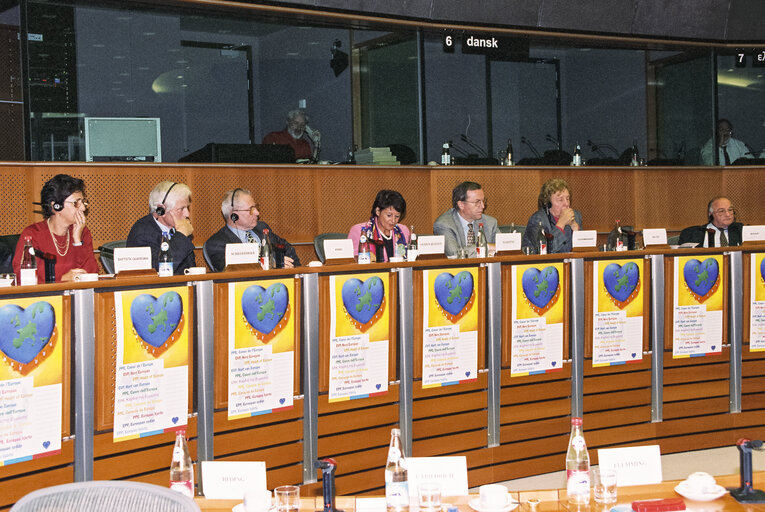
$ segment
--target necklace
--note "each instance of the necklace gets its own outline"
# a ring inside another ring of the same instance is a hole
[[[50,219],[47,222],[47,223],[54,245],[59,256],[65,256],[68,252],[70,240],[70,234],[68,228],[66,234],[66,240],[64,244],[60,244],[56,238],[51,228]]]

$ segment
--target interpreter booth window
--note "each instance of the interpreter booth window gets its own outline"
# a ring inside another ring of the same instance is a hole
[[[29,2],[29,32],[41,35],[29,41],[30,91],[30,153],[33,160],[86,161],[88,138],[84,128],[89,118],[154,119],[161,151],[154,152],[143,146],[123,148],[114,140],[113,154],[98,155],[100,160],[170,161],[212,161],[222,158],[237,162],[255,162],[272,157],[262,143],[267,133],[285,130],[288,111],[301,108],[309,115],[309,127],[322,132],[319,160],[343,161],[352,142],[350,72],[333,70],[330,53],[335,45],[347,52],[350,46],[350,30],[341,27],[313,26],[286,20],[255,16],[249,12],[230,13],[212,12],[186,7],[174,10],[121,8],[80,3],[33,2]],[[135,140],[147,140],[151,137],[135,136]]]

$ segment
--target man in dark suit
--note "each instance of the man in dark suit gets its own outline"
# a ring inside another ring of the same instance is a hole
[[[194,245],[191,239],[193,228],[190,218],[191,191],[187,185],[170,181],[162,181],[152,190],[149,197],[150,213],[136,221],[129,232],[126,243],[126,247],[151,247],[152,265],[157,270],[162,237],[165,232],[170,239],[170,249],[173,259],[174,275],[183,275],[185,269],[195,266]]]
[[[736,246],[742,244],[742,224],[735,221],[735,209],[727,197],[717,197],[708,202],[708,217],[709,221],[706,225],[692,226],[682,230],[679,240],[680,244],[692,242],[696,243],[698,247],[711,247]]]
[[[292,268],[301,264],[294,248],[285,240],[276,235],[265,222],[259,220],[259,211],[249,190],[238,188],[226,193],[221,204],[221,211],[226,224],[204,243],[204,249],[214,272],[220,272],[226,267],[225,260],[226,245],[232,243],[261,243],[264,237],[264,230],[270,230],[268,235],[275,252],[275,260],[277,268]]]
[[[483,213],[486,206],[485,196],[480,184],[467,181],[456,186],[452,193],[452,202],[453,208],[440,215],[434,222],[433,231],[435,235],[445,235],[445,252],[447,256],[455,256],[462,247],[468,251],[467,257],[476,257],[475,242],[480,223],[483,225],[488,243],[494,243],[498,227],[496,219]]]

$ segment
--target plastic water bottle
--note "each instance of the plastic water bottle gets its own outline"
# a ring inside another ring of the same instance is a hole
[[[589,470],[590,466],[588,453],[582,430],[582,417],[573,417],[571,420],[571,433],[566,458],[567,484],[567,489],[568,503],[572,505],[588,505],[590,501],[590,479]]]
[[[479,228],[477,233],[476,246],[476,253],[477,257],[482,258],[488,257],[488,243],[483,226],[483,223],[479,223]]]
[[[31,241],[31,236],[26,236],[20,266],[20,270],[19,283],[21,286],[38,285],[37,266],[36,258]]]
[[[170,239],[168,233],[163,233],[160,248],[158,271],[160,277],[169,277],[174,275],[173,267],[173,258],[170,246]]]
[[[173,450],[170,472],[170,489],[174,490],[190,498],[194,498],[194,471],[188,446],[185,436],[185,430],[181,429],[176,431],[176,438]]]
[[[408,474],[405,459],[401,447],[400,429],[396,428],[391,430],[391,437],[385,471],[385,492],[387,512],[409,512]]]
[[[368,237],[368,232],[363,227],[359,238],[358,253],[358,257],[357,262],[360,264],[367,264],[371,263],[371,249]]]

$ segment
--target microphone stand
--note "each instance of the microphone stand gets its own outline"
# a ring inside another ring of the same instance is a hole
[[[588,140],[587,143],[590,147],[592,151],[596,152],[601,158],[605,158],[605,155],[598,145],[594,144],[591,140]]]
[[[529,147],[536,157],[536,158],[540,158],[541,157],[539,153],[531,142],[523,136],[521,138],[521,143],[526,145]]]
[[[550,134],[546,134],[546,140],[556,145],[557,148],[560,152],[562,149],[561,142]]]
[[[481,154],[484,158],[488,156],[486,151],[476,144],[465,134],[461,134],[460,136],[462,141],[466,143]]]
[[[741,486],[738,488],[728,488],[732,497],[741,503],[765,503],[765,493],[761,490],[757,490],[752,487],[753,474],[752,473],[752,449],[761,450],[764,442],[760,440],[753,440],[742,438],[737,441],[737,445],[740,455],[740,480]]]

